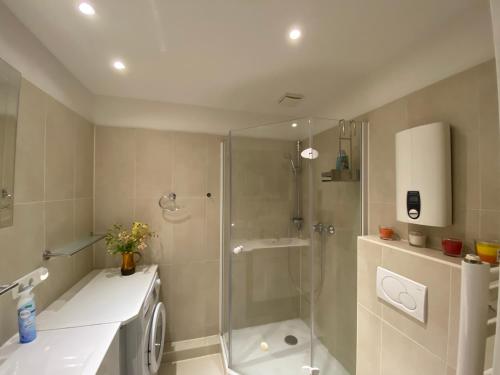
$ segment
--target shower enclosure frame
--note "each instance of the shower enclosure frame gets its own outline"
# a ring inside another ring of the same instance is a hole
[[[231,230],[233,210],[233,184],[232,180],[233,164],[233,149],[232,151],[234,132],[239,133],[241,129],[230,131],[228,136],[221,144],[221,150],[220,180],[221,186],[220,215],[220,282],[219,337],[224,363],[228,374],[242,375],[232,369],[233,365],[233,342],[232,333],[233,329],[232,314],[233,285],[230,278],[233,274],[231,246]],[[360,225],[361,229],[359,235],[367,234],[367,176],[368,166],[367,162],[369,122],[360,121],[361,134],[360,151]],[[315,303],[310,303],[310,332],[311,346],[315,335]],[[308,173],[309,194],[312,194],[313,181],[312,168],[309,168]],[[312,345],[309,352],[309,363],[303,365],[314,367],[314,351]],[[310,261],[310,279],[315,280],[316,267],[313,261]],[[314,208],[310,203],[308,216],[312,219]],[[313,148],[313,135],[311,131],[308,138],[310,144]],[[259,128],[276,125],[272,123],[255,127]],[[294,214],[301,209],[297,201]],[[311,255],[316,251],[311,240]],[[299,200],[298,196],[303,193],[296,192],[295,200]],[[302,207],[302,215],[306,214]],[[297,120],[286,121],[292,123]],[[311,123],[311,119],[307,120]]]

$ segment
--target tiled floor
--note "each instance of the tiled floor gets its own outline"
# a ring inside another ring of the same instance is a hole
[[[205,356],[181,361],[170,364],[163,364],[159,371],[158,375],[224,375],[224,368],[221,355],[219,354]]]

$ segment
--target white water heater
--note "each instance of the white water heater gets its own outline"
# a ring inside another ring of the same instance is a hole
[[[452,225],[452,197],[451,174],[451,156],[450,125],[440,122],[419,126],[396,133],[396,190],[397,220],[401,222],[440,227]]]

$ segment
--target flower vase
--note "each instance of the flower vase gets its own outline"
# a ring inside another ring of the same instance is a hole
[[[122,253],[122,258],[121,273],[123,276],[127,276],[135,273],[136,260],[135,262],[134,255],[136,254],[140,255],[140,253],[136,252],[125,252],[127,253]]]

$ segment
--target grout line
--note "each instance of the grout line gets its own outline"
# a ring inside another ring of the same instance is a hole
[[[137,130],[135,127],[133,130],[133,140],[134,144],[133,151],[133,187],[132,185],[133,192],[132,197],[133,195],[133,210],[132,214],[133,216],[132,221],[136,221],[137,201],[137,151],[138,145]]]
[[[478,188],[479,202],[479,207],[481,208],[483,207],[482,186],[482,180],[481,176],[484,167],[482,161],[483,154],[480,141],[481,139],[481,131],[482,127],[481,114],[481,104],[480,97],[481,99],[480,90],[480,77],[477,76],[480,75],[476,72],[475,76],[476,82],[476,92],[477,98],[476,96],[477,103],[476,101],[477,109],[477,137],[478,157],[479,167],[477,172],[479,173],[478,183],[479,189]],[[478,227],[479,232],[477,234],[481,233],[481,220],[479,220]]]
[[[381,316],[379,316],[376,312],[372,311],[369,307],[366,306],[362,303],[358,301],[357,304],[364,310],[374,317],[375,317],[380,320],[382,320]]]
[[[432,352],[427,348],[410,337],[388,322],[384,320],[382,320],[382,324],[385,324],[392,329],[402,336],[410,341],[421,349],[423,350],[432,356],[437,359],[446,366],[446,361],[434,353]]]
[[[92,231],[95,235],[95,214],[96,208],[95,201],[96,183],[95,185],[96,177],[95,179],[96,173],[96,139],[97,127],[94,123],[93,130],[93,159],[92,168],[93,166],[92,175],[92,180],[93,178],[92,185]],[[96,253],[95,244],[92,247],[92,269],[96,269],[96,256],[95,258]]]
[[[450,341],[451,323],[451,316],[452,292],[451,287],[452,289],[452,272],[453,274],[452,268],[450,268],[449,273],[449,288],[448,309],[448,314],[447,335],[446,347],[445,360],[445,364],[447,365],[449,361],[449,345]]]
[[[380,321],[380,326],[379,330],[380,334],[379,347],[379,375],[382,374],[382,366],[383,360],[382,362],[383,356],[382,357],[383,347],[383,323],[384,323],[383,319],[379,319]],[[381,308],[381,312],[382,314],[382,310]]]
[[[42,158],[43,166],[43,198],[42,225],[43,241],[42,250],[43,252],[47,248],[46,227],[46,206],[45,202],[47,198],[46,178],[47,170],[46,166],[47,162],[47,144],[46,146],[47,140],[47,122],[49,101],[47,96],[45,95],[44,115],[43,132],[43,154]]]

